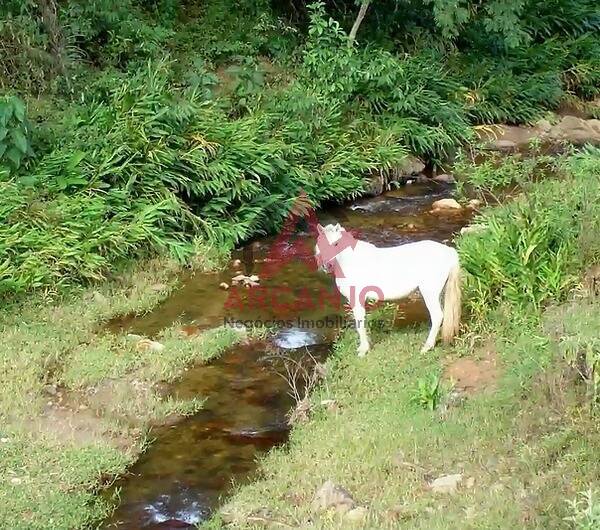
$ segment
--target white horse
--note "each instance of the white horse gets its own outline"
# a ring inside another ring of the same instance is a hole
[[[372,244],[356,239],[341,226],[337,225],[318,226],[318,235],[315,257],[321,269],[333,269],[337,288],[350,303],[360,341],[357,355],[364,356],[370,347],[366,331],[366,301],[397,300],[406,297],[418,288],[430,314],[431,328],[421,352],[426,352],[434,347],[440,327],[442,327],[442,338],[445,343],[450,342],[459,330],[461,307],[460,272],[459,258],[455,249],[434,241],[427,240],[386,248],[379,248]],[[440,303],[440,295],[446,286],[443,311]]]

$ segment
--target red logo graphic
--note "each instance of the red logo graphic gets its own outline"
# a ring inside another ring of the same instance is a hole
[[[327,288],[317,283],[293,289],[288,286],[269,282],[290,263],[302,261],[309,271],[316,273],[319,268],[333,272],[336,279],[344,278],[344,273],[337,259],[338,255],[347,248],[354,249],[358,243],[357,234],[339,227],[339,238],[333,242],[329,242],[325,230],[320,224],[306,194],[302,193],[295,201],[280,232],[271,247],[260,271],[260,285],[246,289],[235,288],[231,290],[225,304],[225,310],[241,310],[266,309],[274,312],[281,318],[303,311],[326,309],[337,312],[343,308],[342,297],[335,288]],[[307,238],[298,235],[297,228],[300,222],[304,223],[308,230],[316,239],[316,246]],[[370,286],[358,293],[358,301],[364,305],[367,292],[382,292],[376,287]],[[356,289],[351,286],[350,308],[356,303]]]

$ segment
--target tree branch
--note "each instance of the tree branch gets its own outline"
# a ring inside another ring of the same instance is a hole
[[[348,40],[348,44],[350,47],[353,46],[358,30],[366,14],[366,12],[370,4],[370,0],[364,0],[360,8],[355,21],[349,35]]]

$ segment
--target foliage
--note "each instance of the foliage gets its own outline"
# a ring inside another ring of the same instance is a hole
[[[577,282],[578,274],[591,257],[600,255],[597,243],[587,237],[590,227],[595,226],[600,215],[600,157],[596,148],[585,153],[566,158],[562,162],[561,179],[548,180],[530,185],[520,197],[497,209],[485,212],[478,221],[487,227],[483,232],[467,234],[459,239],[458,248],[467,276],[468,299],[472,309],[478,316],[505,301],[522,308],[529,306],[536,308],[549,301],[558,302],[565,299]]]
[[[0,174],[4,171],[9,172],[18,170],[25,159],[33,154],[29,138],[30,134],[29,132],[30,128],[26,115],[25,105],[23,101],[14,96],[10,97],[0,98]]]
[[[411,397],[411,401],[423,408],[431,411],[435,410],[439,404],[441,399],[441,380],[438,374],[430,374],[429,376],[420,378],[417,383],[417,386]]]
[[[242,0],[202,4],[193,0],[126,0],[116,4],[108,0],[8,1],[0,6],[0,85],[26,100],[33,127],[28,124],[18,99],[9,99],[11,117],[0,132],[0,189],[0,291],[5,295],[98,279],[117,263],[143,254],[168,253],[184,262],[194,254],[196,241],[203,239],[227,246],[277,229],[299,190],[305,190],[312,205],[355,197],[362,192],[365,174],[396,167],[409,151],[435,164],[452,157],[460,144],[472,140],[472,123],[532,121],[567,97],[593,98],[598,94],[599,46],[592,3],[554,0],[552,10],[537,0],[508,6],[496,0],[481,3],[408,0],[399,5],[383,1],[372,4],[356,46],[348,46],[348,14],[355,15],[356,5],[314,3],[306,7]],[[490,166],[473,175],[484,188],[490,179],[513,179]],[[529,46],[514,46],[519,38]]]
[[[594,530],[600,526],[600,504],[597,499],[594,490],[590,489],[579,493],[576,499],[567,501],[572,513],[570,516],[565,518],[565,521],[572,523],[576,530]]]
[[[166,252],[183,261],[194,253],[192,233],[200,231],[207,239],[230,245],[278,227],[298,193],[303,189],[315,206],[324,200],[339,200],[357,194],[362,187],[361,175],[378,167],[389,167],[402,159],[405,153],[391,133],[356,122],[355,131],[345,130],[340,111],[313,100],[286,97],[276,102],[268,112],[260,111],[232,120],[218,105],[200,100],[197,93],[174,92],[169,82],[171,71],[168,64],[150,64],[132,77],[105,91],[102,86],[91,86],[92,101],[68,118],[77,125],[62,145],[41,156],[33,169],[1,183],[3,194],[0,234],[0,290],[7,294],[71,281],[96,279],[118,261],[147,251]],[[309,104],[320,125],[307,136],[304,125],[290,114],[300,104]]]
[[[600,405],[600,342],[597,331],[600,320],[597,309],[592,298],[588,303],[581,302],[576,304],[572,303],[552,308],[546,311],[544,316],[547,328],[551,329],[557,338],[560,353],[566,361],[579,375],[586,387],[590,405],[593,410]]]
[[[492,153],[474,162],[473,158],[469,157],[465,151],[460,151],[452,169],[458,180],[456,188],[458,194],[475,193],[485,197],[497,192],[507,191],[509,187],[514,186],[524,188],[536,180],[541,180],[542,176],[556,172],[555,161],[552,157],[540,156],[525,157],[519,154],[515,155],[507,155],[499,153]],[[475,150],[473,155],[476,157],[482,154]]]
[[[143,314],[164,300],[176,286],[179,270],[175,263],[163,259],[144,262],[131,271],[119,271],[118,279],[63,297],[55,304],[41,293],[11,308],[4,307],[0,317],[0,372],[3,384],[0,390],[0,472],[5,479],[0,486],[0,528],[26,528],[33,530],[67,530],[96,527],[109,516],[114,506],[109,495],[98,494],[114,476],[123,475],[143,449],[149,429],[173,414],[187,414],[197,409],[202,397],[189,400],[165,396],[157,382],[178,379],[187,367],[209,360],[240,340],[240,334],[224,327],[192,337],[182,336],[176,323],[164,330],[159,338],[165,347],[160,353],[135,350],[135,341],[126,341],[106,331],[105,323],[125,314]],[[203,257],[211,254],[210,248],[203,248]],[[207,264],[198,263],[199,271]]]

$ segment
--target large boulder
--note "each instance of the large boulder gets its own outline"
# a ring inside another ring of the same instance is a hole
[[[555,145],[568,144],[579,145],[589,144],[600,145],[600,120],[594,119],[584,119],[576,116],[568,115],[553,125],[547,119],[541,119],[533,126],[518,126],[500,125],[492,126],[488,129],[482,129],[479,133],[480,138],[484,143],[485,148],[495,151],[510,153],[526,151],[529,147],[532,141],[539,140],[544,144]]]
[[[600,120],[592,119],[588,120],[574,116],[564,116],[559,123],[556,124],[542,134],[541,138],[549,141],[553,143],[570,143],[576,145],[583,145],[589,143],[595,145],[600,145]]]

